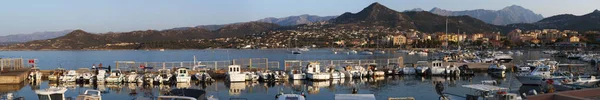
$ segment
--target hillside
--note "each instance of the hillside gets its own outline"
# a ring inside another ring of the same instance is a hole
[[[524,29],[522,30],[544,29],[554,29],[565,30],[586,31],[600,31],[600,19],[600,11],[596,10],[592,12],[581,16],[577,16],[569,14],[558,15],[546,18],[534,23],[528,24],[515,24],[507,25],[507,27],[515,29],[515,28]]]
[[[459,29],[463,32],[471,33],[482,32],[488,32],[499,31],[502,29],[499,26],[488,24],[480,20],[467,16],[451,16],[449,17],[437,15],[429,12],[421,11],[416,11],[398,12],[394,10],[388,8],[378,3],[373,3],[359,12],[354,14],[348,12],[343,14],[336,18],[330,21],[334,23],[340,25],[347,25],[349,24],[359,26],[380,26],[403,29],[416,29],[420,31],[427,32],[444,32],[445,30],[446,20],[448,20],[448,26],[449,30],[457,30]]]
[[[474,10],[456,11],[452,11],[446,10],[439,8],[434,8],[429,11],[429,12],[440,15],[445,16],[457,16],[466,15],[484,21],[484,22],[496,25],[503,25],[519,23],[531,23],[536,22],[544,18],[542,15],[534,13],[533,11],[517,5],[513,5],[504,8],[500,10],[492,10],[478,9]]]

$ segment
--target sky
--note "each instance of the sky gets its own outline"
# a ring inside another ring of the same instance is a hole
[[[157,30],[168,29],[178,27],[188,27],[200,25],[222,24],[251,21],[269,17],[282,17],[305,14],[324,16],[339,15],[345,12],[351,12],[356,13],[372,3],[377,2],[390,8],[398,11],[402,11],[415,8],[420,8],[427,10],[437,7],[448,10],[466,10],[481,9],[498,10],[511,5],[519,5],[531,10],[546,17],[561,14],[569,14],[582,15],[591,12],[596,9],[600,9],[600,0],[10,0],[0,3],[0,35],[19,34],[26,34],[35,32],[52,31],[58,31],[72,29],[81,29],[88,32],[98,33],[111,32],[124,32],[138,30],[146,30],[150,29]]]

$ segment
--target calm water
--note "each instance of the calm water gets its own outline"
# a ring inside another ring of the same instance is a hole
[[[57,84],[46,82],[47,81],[32,84],[14,85],[0,85],[0,87],[17,87],[14,89],[0,88],[0,92],[7,93],[12,93],[18,97],[24,97],[28,100],[34,100],[38,98],[32,90],[43,89],[56,85],[60,86],[71,87],[66,94],[67,97],[74,97],[88,89],[96,89],[104,91],[103,98],[107,100],[115,99],[122,100],[134,99],[137,97],[154,97],[174,88],[194,88],[206,90],[208,95],[213,95],[222,100],[226,100],[232,98],[246,98],[250,100],[267,100],[274,99],[275,95],[281,91],[288,93],[294,92],[297,93],[302,92],[307,93],[307,98],[313,100],[324,100],[333,99],[335,94],[349,94],[353,88],[357,88],[359,94],[375,94],[377,99],[386,99],[389,97],[413,97],[420,100],[430,100],[439,98],[432,85],[432,81],[443,81],[446,86],[446,92],[463,95],[470,92],[469,90],[461,87],[461,85],[480,83],[481,80],[498,80],[502,82],[501,86],[507,87],[511,87],[512,91],[524,90],[520,83],[510,75],[504,79],[494,78],[487,74],[483,73],[479,73],[472,77],[447,78],[443,77],[428,77],[406,76],[385,77],[374,79],[356,79],[334,80],[321,82],[299,81],[295,81],[291,80],[286,82],[268,83],[227,83],[220,80],[212,83],[188,84],[179,84],[176,86],[149,86],[145,87],[134,84],[110,84],[94,86],[88,85],[81,86],[73,84]],[[58,66],[62,66],[68,69],[74,69],[80,67],[88,67],[94,64],[102,63],[105,65],[113,65],[115,60],[125,60],[157,62],[170,61],[191,61],[193,55],[196,55],[198,60],[212,61],[219,60],[228,60],[240,58],[267,58],[272,61],[294,60],[297,59],[304,60],[309,59],[313,60],[322,59],[380,59],[393,58],[403,56],[406,63],[413,63],[419,60],[426,60],[427,57],[414,56],[397,53],[391,53],[394,51],[389,51],[385,54],[375,55],[360,55],[352,54],[348,55],[344,53],[335,54],[331,53],[331,49],[312,50],[299,55],[290,54],[288,50],[282,49],[252,50],[168,50],[163,52],[159,51],[4,51],[0,52],[0,56],[7,57],[37,58],[40,69],[53,69]],[[550,57],[537,51],[526,51],[524,56],[514,56],[516,62],[521,62],[521,60],[545,58]],[[556,59],[564,63],[582,63],[578,61],[571,61],[563,59]]]

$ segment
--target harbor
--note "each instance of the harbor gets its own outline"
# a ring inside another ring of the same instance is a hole
[[[19,83],[6,85],[2,90],[8,97],[15,98],[36,99],[35,91],[55,87],[65,88],[64,96],[74,98],[88,90],[99,90],[103,99],[117,99],[122,98],[146,100],[159,97],[166,94],[175,89],[198,89],[206,91],[206,97],[222,99],[228,99],[243,98],[252,100],[259,99],[275,99],[275,95],[282,93],[290,94],[302,94],[308,99],[335,99],[337,94],[378,94],[372,96],[377,99],[399,98],[428,99],[439,99],[435,88],[437,84],[442,83],[446,88],[443,92],[464,94],[469,92],[463,85],[477,84],[492,80],[499,83],[494,85],[508,88],[508,92],[521,94],[533,90],[539,90],[539,93],[548,91],[544,88],[522,85],[515,76],[518,76],[519,66],[533,59],[551,58],[564,63],[558,69],[566,71],[575,71],[584,73],[595,74],[598,69],[585,62],[559,58],[554,59],[552,55],[545,54],[541,51],[531,51],[521,55],[511,55],[514,59],[508,63],[488,62],[482,61],[476,62],[468,57],[440,57],[432,50],[428,56],[418,55],[411,55],[405,52],[388,50],[385,54],[375,54],[369,55],[357,54],[333,53],[329,50],[323,49],[317,49],[293,55],[285,50],[266,50],[262,51],[244,50],[237,50],[238,54],[233,50],[177,51],[186,55],[173,61],[141,60],[114,60],[80,67],[43,67],[45,62],[41,57],[27,57],[35,59],[31,65],[29,59],[22,59],[23,66],[36,65],[30,72],[39,72],[41,81],[25,80]],[[198,55],[212,55],[221,53],[225,56],[229,55],[244,54],[240,52],[271,52],[270,56],[259,55],[255,56],[222,57],[225,59],[205,59],[211,57]],[[171,74],[163,72],[168,70],[178,77],[171,83],[169,79],[159,79],[154,75]],[[431,71],[417,72],[420,62],[430,67]],[[501,64],[506,72],[499,74],[493,73],[496,67],[490,66]],[[117,72],[122,73],[121,80],[113,81],[112,75]],[[107,74],[102,80],[98,78],[98,72]],[[64,77],[50,76],[60,71]],[[436,65],[443,69],[441,72],[433,69]],[[161,51],[136,51],[143,52],[166,53]],[[68,78],[67,75],[82,76]],[[88,82],[80,81],[84,76]],[[183,71],[186,75],[179,77]],[[27,70],[33,67],[22,67]],[[168,59],[174,56],[164,56]],[[120,51],[124,52],[137,52],[135,51]],[[296,71],[303,72],[296,75]],[[237,80],[233,77],[242,77]],[[417,91],[404,91],[406,90],[419,90]],[[28,72],[29,78],[33,77]],[[87,51],[97,53],[99,51]],[[462,69],[466,65],[468,69]],[[308,70],[313,68],[318,70]],[[257,58],[261,56],[266,58]]]

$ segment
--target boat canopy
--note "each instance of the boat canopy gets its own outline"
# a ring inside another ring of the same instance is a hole
[[[479,91],[491,91],[506,90],[507,88],[490,85],[480,84],[472,84],[470,85],[462,85],[462,87],[463,87]]]

